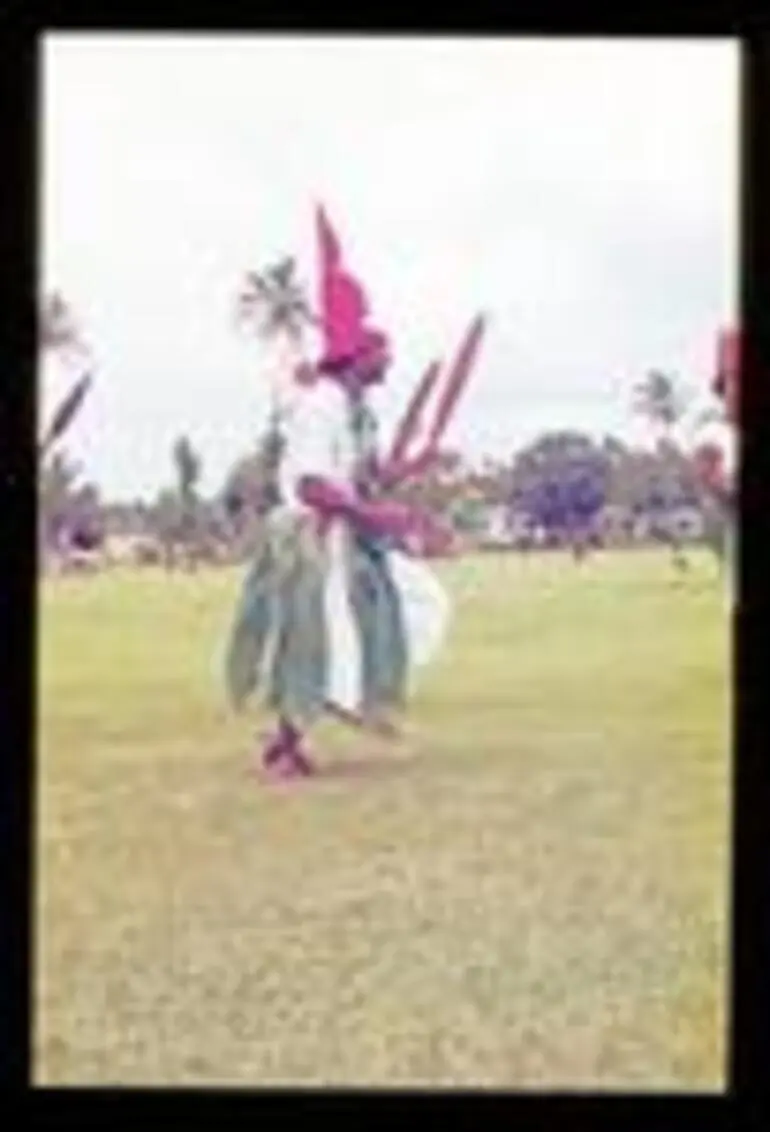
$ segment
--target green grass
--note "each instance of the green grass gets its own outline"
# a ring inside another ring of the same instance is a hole
[[[326,724],[318,736],[318,758],[326,764],[371,760],[378,774],[328,777],[289,788],[263,786],[248,774],[255,719],[232,719],[224,707],[215,667],[240,575],[230,570],[170,578],[159,572],[50,580],[41,585],[36,924],[35,1080],[42,1084],[448,1084],[527,1088],[723,1089],[725,1083],[727,936],[730,859],[729,621],[721,583],[709,557],[694,557],[691,574],[677,577],[665,553],[603,555],[578,567],[565,557],[484,557],[440,567],[459,602],[449,647],[415,691],[410,734],[394,749]]]

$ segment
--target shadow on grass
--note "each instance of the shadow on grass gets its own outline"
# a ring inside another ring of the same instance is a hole
[[[378,755],[362,755],[357,757],[340,759],[329,763],[315,762],[313,775],[282,778],[260,769],[255,775],[259,783],[267,788],[290,789],[311,789],[317,784],[329,781],[372,781],[398,777],[411,771],[420,761],[417,756],[400,757],[396,758]]]

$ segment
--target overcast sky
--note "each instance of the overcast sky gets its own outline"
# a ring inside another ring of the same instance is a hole
[[[368,287],[375,317],[392,335],[397,359],[381,407],[387,425],[427,361],[450,353],[476,310],[489,311],[491,327],[473,383],[452,427],[451,442],[499,455],[549,425],[628,433],[631,384],[650,366],[669,368],[704,388],[713,366],[716,329],[733,318],[737,303],[738,47],[730,41],[580,40],[59,34],[46,37],[44,49],[43,287],[57,287],[70,299],[99,358],[97,384],[71,435],[70,448],[108,492],[128,496],[157,489],[170,477],[170,444],[182,430],[202,449],[211,490],[264,425],[265,401],[259,346],[233,332],[233,302],[243,271],[294,251],[303,277],[314,290],[314,202],[325,202],[352,266]],[[66,379],[51,361],[43,367],[43,412]]]

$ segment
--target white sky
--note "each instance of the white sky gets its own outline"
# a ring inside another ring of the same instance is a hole
[[[233,302],[243,271],[294,251],[314,292],[314,202],[325,202],[349,261],[370,292],[375,319],[393,335],[396,363],[381,402],[386,425],[431,357],[450,354],[475,311],[488,310],[492,322],[477,371],[447,440],[480,453],[504,454],[546,426],[629,433],[630,387],[648,367],[671,368],[694,385],[706,385],[714,362],[716,329],[733,318],[737,302],[738,46],[730,41],[583,40],[56,34],[44,40],[44,162],[42,287],[57,287],[70,299],[99,358],[97,384],[68,441],[73,453],[108,492],[128,497],[159,488],[171,475],[170,449],[175,436],[186,430],[205,456],[206,488],[213,489],[263,426],[265,406],[260,347],[234,333]],[[66,378],[50,361],[43,368],[44,413]]]

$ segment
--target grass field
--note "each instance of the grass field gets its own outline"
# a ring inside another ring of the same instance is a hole
[[[278,1083],[493,1086],[506,1088],[723,1089],[725,1077],[730,806],[729,619],[713,560],[695,556],[691,573],[680,579],[665,552],[605,555],[578,566],[565,557],[489,556],[440,567],[459,604],[449,648],[415,691],[410,734],[395,748],[327,725],[319,734],[319,759],[336,772],[294,787],[261,785],[248,771],[255,720],[228,717],[214,667],[240,575],[228,570],[172,578],[157,572],[52,580],[41,584],[36,921],[35,1081],[42,1084],[256,1085]]]

